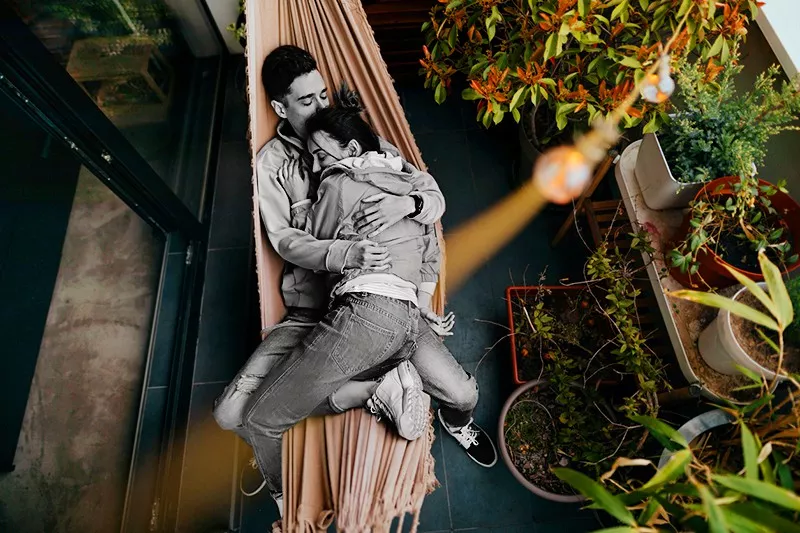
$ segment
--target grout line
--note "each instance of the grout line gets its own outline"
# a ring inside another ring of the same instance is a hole
[[[211,381],[196,382],[191,386],[212,385],[227,384],[231,382],[231,380],[221,380],[217,381]]]
[[[442,466],[444,473],[444,486],[447,503],[448,516],[450,529],[452,532],[453,526],[452,511],[449,490],[449,481],[447,471],[447,464],[445,456],[444,444],[443,443],[446,436],[445,431],[440,422],[436,421],[439,428],[439,444],[441,456]]]
[[[156,386],[149,386],[148,385],[147,390],[151,390],[166,389],[167,387],[167,385],[160,385]]]
[[[224,247],[220,247],[208,248],[208,252],[214,252],[234,250],[248,250],[251,248],[248,246],[232,246]]]

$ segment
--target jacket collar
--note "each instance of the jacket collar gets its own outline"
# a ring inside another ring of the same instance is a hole
[[[286,118],[281,120],[277,127],[277,135],[283,142],[290,145],[303,154],[307,151],[305,144],[297,135]]]

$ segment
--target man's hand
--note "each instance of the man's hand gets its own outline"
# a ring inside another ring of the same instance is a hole
[[[357,268],[378,271],[388,270],[391,258],[387,248],[369,240],[362,240],[353,245],[347,252],[345,263],[345,268]]]
[[[455,318],[453,313],[451,312],[444,317],[439,316],[428,308],[421,308],[420,312],[426,320],[433,331],[440,336],[453,336],[452,330],[455,323]]]
[[[277,181],[284,189],[292,204],[299,202],[308,198],[309,190],[309,179],[305,172],[299,159],[285,161],[278,170],[277,175]]]
[[[379,193],[362,200],[373,205],[364,207],[354,215],[354,229],[361,235],[366,233],[368,238],[373,238],[414,211],[414,199],[409,196],[398,196],[386,193]]]

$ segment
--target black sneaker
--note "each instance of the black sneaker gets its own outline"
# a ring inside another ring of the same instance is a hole
[[[489,436],[483,429],[476,425],[471,418],[468,424],[460,428],[452,429],[443,421],[440,409],[438,415],[441,424],[445,431],[455,439],[466,452],[469,457],[480,466],[488,468],[493,466],[497,461],[497,452],[492,440]]]
[[[256,463],[255,457],[251,457],[248,462],[248,464],[243,467],[240,479],[240,490],[243,495],[250,497],[254,496],[260,492],[266,485],[266,481],[262,475]]]

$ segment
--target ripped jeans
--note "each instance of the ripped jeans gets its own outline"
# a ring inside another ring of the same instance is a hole
[[[249,443],[249,437],[242,424],[242,420],[245,408],[251,396],[259,387],[272,368],[291,353],[313,329],[322,314],[308,310],[295,308],[290,310],[284,320],[269,330],[266,338],[258,347],[232,381],[215,401],[213,415],[219,426],[223,429],[233,431]],[[313,416],[320,416],[342,412],[329,398],[321,403],[314,411]]]

